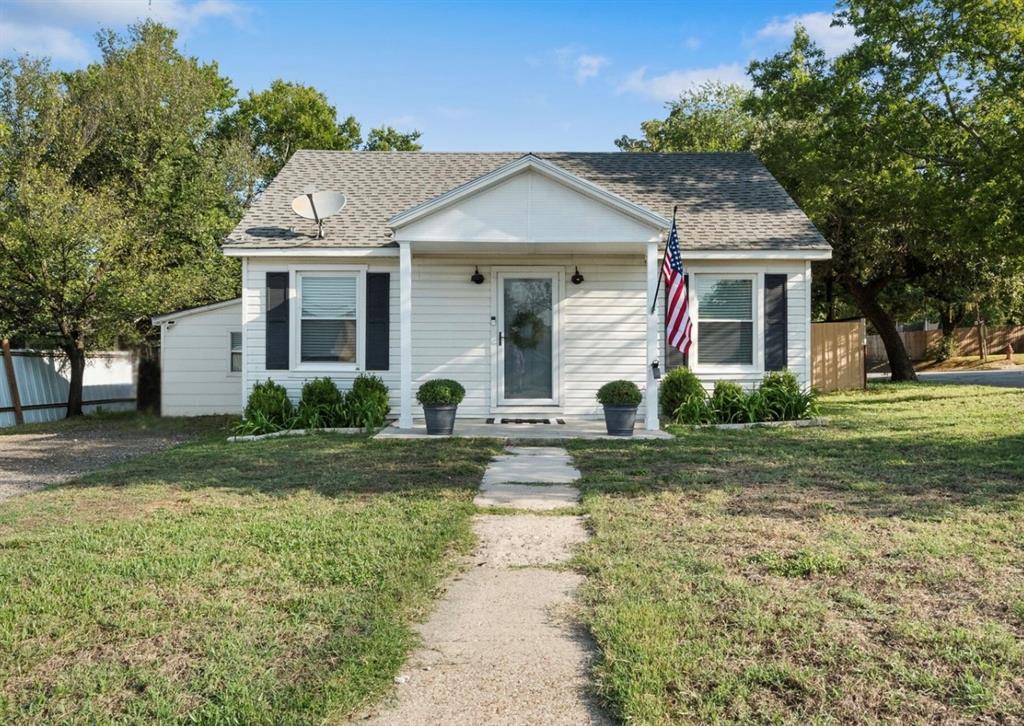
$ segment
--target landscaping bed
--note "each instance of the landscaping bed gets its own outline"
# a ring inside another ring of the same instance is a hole
[[[639,723],[700,722],[1012,722],[1024,719],[1024,420],[1023,391],[964,386],[882,385],[863,392],[822,397],[819,409],[833,421],[829,428],[729,430],[682,429],[674,442],[574,442],[569,448],[583,474],[584,505],[595,534],[577,558],[588,579],[582,594],[585,616],[603,654],[596,673],[597,689],[622,719]]]
[[[227,444],[223,433],[121,464],[60,487],[19,497],[0,506],[0,721],[35,722],[295,723],[342,719],[387,691],[414,640],[409,624],[427,609],[441,580],[471,543],[472,496],[495,446],[480,441],[378,442],[362,437],[319,435],[265,441],[246,446]]]

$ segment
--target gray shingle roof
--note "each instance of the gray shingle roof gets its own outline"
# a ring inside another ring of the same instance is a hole
[[[394,244],[388,235],[387,221],[396,214],[431,199],[523,156],[521,152],[453,153],[409,152],[345,152],[305,150],[297,151],[225,241],[225,245],[252,247],[380,247]],[[821,250],[830,248],[806,216],[752,153],[669,154],[556,152],[534,155],[669,219],[674,205],[679,204],[679,235],[684,248],[708,250]],[[325,223],[325,239],[315,240],[315,224],[292,213],[291,200],[309,188],[342,191],[349,197],[345,209]]]

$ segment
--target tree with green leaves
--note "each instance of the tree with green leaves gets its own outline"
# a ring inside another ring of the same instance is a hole
[[[234,295],[239,285],[238,263],[222,256],[218,244],[242,213],[241,195],[251,171],[246,148],[213,134],[218,118],[233,104],[234,90],[212,64],[203,64],[176,51],[174,31],[151,22],[133,27],[125,38],[108,32],[100,35],[101,61],[71,73],[52,72],[46,62],[27,58],[0,63],[0,159],[0,257],[0,329],[36,343],[54,345],[66,355],[72,372],[67,414],[81,414],[82,373],[87,352],[100,346],[141,341],[151,330],[147,318],[156,313]]]
[[[322,92],[310,86],[279,80],[272,81],[270,88],[259,92],[253,91],[245,98],[239,101],[236,109],[221,120],[220,132],[223,138],[243,140],[248,146],[257,166],[257,174],[247,196],[247,202],[273,179],[295,151],[301,149],[348,150],[358,148],[362,142],[360,125],[352,115],[339,122],[336,110]]]
[[[257,165],[257,175],[247,192],[247,201],[260,192],[276,175],[295,151],[302,149],[341,150],[419,150],[419,132],[402,133],[387,125],[372,129],[364,146],[360,125],[351,114],[339,122],[336,109],[322,92],[311,86],[279,80],[272,81],[270,88],[259,92],[252,92],[238,103],[238,107],[221,121],[220,132],[225,139],[240,139],[247,143]]]
[[[642,152],[689,152],[744,151],[752,149],[756,140],[757,120],[745,109],[744,104],[751,93],[738,85],[707,82],[682,93],[678,99],[667,104],[669,111],[667,119],[652,119],[641,123],[643,138],[634,138],[624,135],[614,142],[623,151]]]
[[[418,151],[422,148],[418,141],[422,133],[416,130],[405,133],[387,125],[371,129],[364,147],[366,151]]]
[[[894,381],[917,378],[895,324],[899,315],[938,311],[948,333],[969,308],[981,309],[997,300],[1009,307],[1014,296],[1001,291],[1024,267],[1022,152],[1024,6],[1017,0],[1000,0],[982,5],[965,0],[851,0],[840,7],[836,21],[853,26],[858,42],[850,51],[830,60],[799,27],[790,48],[749,66],[755,93],[733,102],[719,117],[745,119],[741,127],[752,129],[751,147],[832,244],[835,255],[826,270],[829,309],[835,309],[833,283],[838,283],[884,340]],[[692,110],[692,97],[674,105],[665,122],[646,122],[644,140],[619,145],[630,150],[722,150],[722,137],[709,134],[706,119]]]

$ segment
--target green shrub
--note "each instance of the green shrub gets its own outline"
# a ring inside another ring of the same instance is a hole
[[[290,427],[294,416],[294,408],[284,387],[268,379],[264,382],[255,385],[249,395],[244,414],[245,420],[270,430],[259,433],[268,433]]]
[[[668,372],[661,381],[659,393],[659,402],[661,413],[664,417],[674,420],[680,407],[686,404],[688,409],[693,408],[695,401],[703,402],[706,397],[704,389],[700,381],[692,371],[684,367],[679,367]]]
[[[378,428],[383,425],[390,410],[389,401],[389,389],[378,376],[371,374],[361,374],[354,381],[351,389],[346,397],[345,404],[347,422],[343,425],[369,429]]]
[[[765,420],[773,420],[777,421],[802,419],[812,417],[816,412],[816,397],[811,391],[803,392],[795,375],[788,371],[770,372],[765,375],[758,390],[763,397],[766,410]]]
[[[734,382],[721,380],[716,382],[709,403],[710,407],[714,413],[716,420],[720,423],[738,423],[747,422],[747,395],[742,386]]]
[[[300,400],[298,422],[301,428],[329,428],[343,425],[345,397],[334,382],[328,376],[307,381],[303,386]]]
[[[609,382],[603,385],[596,394],[598,402],[606,406],[638,406],[642,399],[642,393],[636,384],[630,381],[620,379]]]
[[[679,405],[672,416],[672,420],[676,423],[688,425],[702,425],[716,423],[715,411],[710,407],[706,394],[699,397],[692,397],[685,400]]]
[[[424,406],[437,406],[458,405],[464,399],[465,393],[464,387],[456,381],[448,379],[435,379],[425,382],[418,390],[416,396],[419,403]]]

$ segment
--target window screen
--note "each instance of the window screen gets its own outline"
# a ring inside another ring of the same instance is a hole
[[[353,275],[337,276],[316,276],[306,275],[300,277],[300,339],[301,361],[355,363],[357,339],[357,277]]]
[[[698,313],[698,363],[714,365],[753,365],[753,279],[724,278],[711,275],[697,275]]]
[[[233,331],[230,334],[230,355],[229,368],[230,372],[241,372],[242,368],[242,336],[241,332]]]

